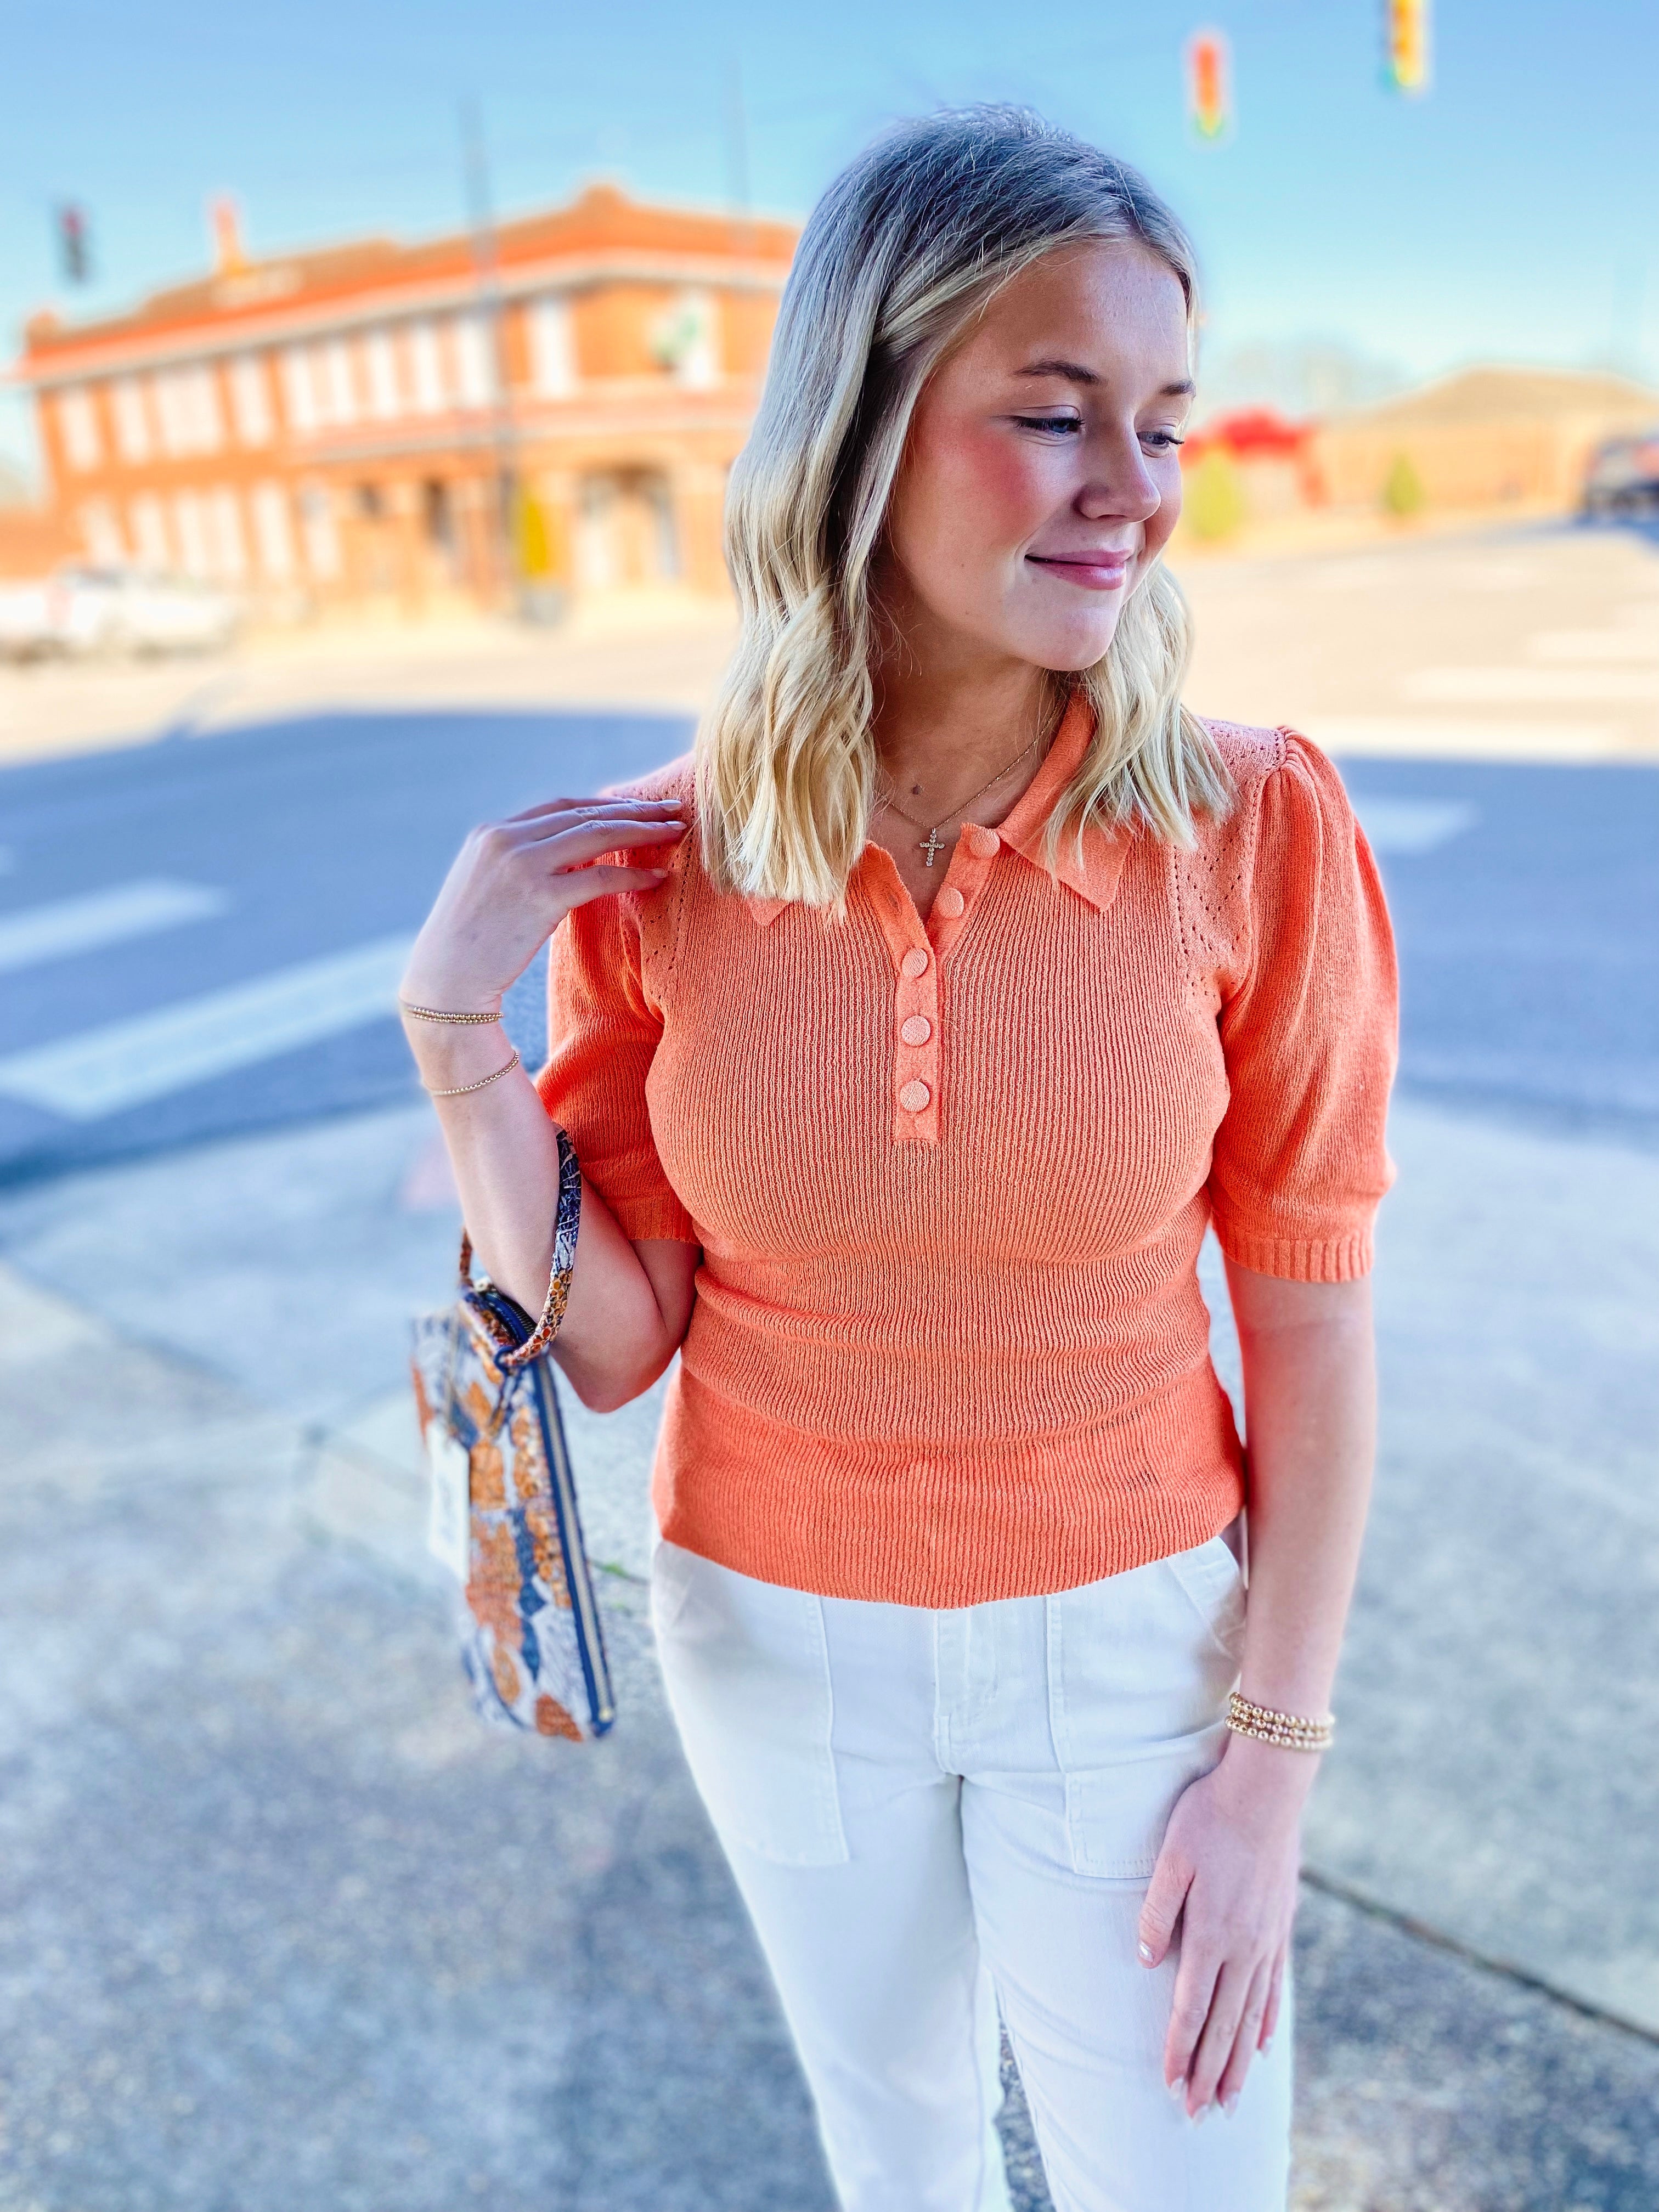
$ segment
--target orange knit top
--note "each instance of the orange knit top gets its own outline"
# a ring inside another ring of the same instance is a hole
[[[578,908],[551,940],[550,1056],[538,1088],[627,1236],[700,1244],[694,1310],[668,1396],[653,1482],[660,1528],[672,1541],[750,1576],[826,1595],[943,1607],[1073,1587],[1201,1542],[1225,1527],[1242,1504],[1242,1453],[1229,1402],[1213,1371],[1195,1262],[1207,1224],[1243,1267],[1299,1280],[1343,1281],[1369,1269],[1372,1215],[1391,1177],[1383,1123],[1395,1057],[1396,972],[1376,868],[1334,767],[1296,734],[1211,725],[1237,779],[1237,805],[1184,853],[1146,834],[1090,831],[1048,873],[1042,836],[1091,732],[1086,709],[1073,708],[1035,780],[1000,827],[965,826],[925,925],[885,850],[868,845],[852,876],[846,916],[716,891],[688,834],[661,889]],[[629,788],[692,799],[689,761]]]

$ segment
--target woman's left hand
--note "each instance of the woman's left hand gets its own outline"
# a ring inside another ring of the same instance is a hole
[[[1194,2119],[1214,2101],[1232,2111],[1255,2052],[1268,2047],[1277,2022],[1297,1895],[1300,1815],[1317,1759],[1232,1735],[1218,1765],[1187,1788],[1174,1808],[1140,1914],[1139,1956],[1149,1968],[1163,1963],[1180,1927],[1180,1957],[1164,2063],[1164,2081]]]

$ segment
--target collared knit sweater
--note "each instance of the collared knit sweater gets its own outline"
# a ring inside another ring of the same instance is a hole
[[[1145,834],[1094,830],[1049,873],[1041,850],[1045,823],[1090,738],[1087,713],[1074,707],[1029,789],[1000,826],[965,826],[925,924],[883,848],[868,846],[852,877],[846,918],[716,891],[688,834],[660,890],[581,907],[553,938],[549,1059],[538,1087],[626,1235],[700,1244],[696,1302],[659,1442],[653,1497],[667,1538],[744,1574],[823,1594],[941,1607],[1076,1586],[1200,1542],[1225,1527],[1242,1503],[1242,1453],[1229,1403],[1212,1370],[1195,1262],[1207,1224],[1244,1268],[1305,1281],[1344,1281],[1369,1269],[1372,1216],[1391,1176],[1382,1135],[1395,1041],[1395,975],[1389,922],[1373,863],[1333,766],[1294,733],[1211,725],[1236,779],[1236,805],[1184,852]],[[690,763],[682,761],[633,789],[692,799]]]

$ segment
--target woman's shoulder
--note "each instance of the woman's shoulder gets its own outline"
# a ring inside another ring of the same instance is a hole
[[[676,800],[686,807],[689,815],[695,807],[696,783],[694,756],[690,751],[641,776],[606,786],[600,796],[642,800]]]
[[[1233,794],[1232,805],[1211,833],[1225,837],[1255,835],[1265,806],[1295,814],[1310,810],[1328,818],[1350,814],[1346,793],[1336,766],[1318,744],[1291,725],[1255,726],[1206,716],[1201,719],[1226,768]]]

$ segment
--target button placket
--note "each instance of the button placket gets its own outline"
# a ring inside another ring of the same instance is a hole
[[[913,945],[907,948],[898,963],[894,1007],[893,1096],[893,1139],[896,1143],[917,1142],[936,1145],[939,1140],[939,1050],[937,958],[923,946]]]

